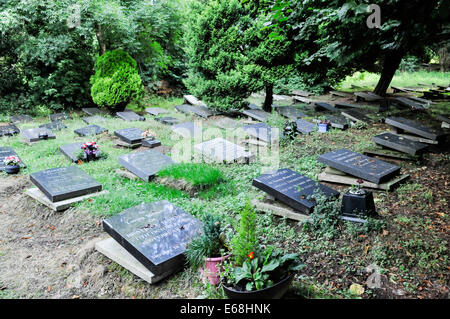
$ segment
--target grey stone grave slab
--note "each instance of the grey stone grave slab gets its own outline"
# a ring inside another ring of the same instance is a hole
[[[214,123],[217,127],[224,129],[232,129],[237,128],[241,126],[239,122],[228,117],[223,117],[221,118],[216,120]]]
[[[94,116],[83,117],[82,119],[85,123],[89,125],[96,124],[101,124],[106,123],[106,118],[98,115],[94,115]]]
[[[132,144],[138,144],[142,143],[143,138],[142,133],[143,135],[144,131],[138,128],[128,128],[124,129],[121,129],[114,132],[114,135],[118,137],[127,143]]]
[[[357,121],[363,122],[368,124],[371,123],[371,120],[360,112],[350,109],[349,110],[345,110],[341,112],[342,115],[347,118],[354,122],[359,122]]]
[[[405,89],[400,87],[392,86],[391,87],[393,91],[393,93],[404,92],[402,93],[407,93],[409,92]]]
[[[12,124],[7,124],[9,125],[4,125],[0,126],[0,137],[5,136],[12,136],[19,133],[20,131],[17,127],[16,125]]]
[[[77,162],[78,160],[78,158],[77,157],[81,150],[81,146],[85,143],[79,142],[75,143],[73,143],[60,146],[59,148],[60,152],[73,162]]]
[[[274,133],[274,128],[264,123],[257,123],[255,124],[251,124],[243,127],[243,130],[251,136],[252,136],[262,141],[269,143],[271,143],[272,135],[273,131]],[[278,139],[283,137],[283,133],[279,131],[280,135]]]
[[[142,141],[142,146],[152,148],[154,148],[162,145],[161,141],[157,140],[158,139],[153,139],[147,138]]]
[[[251,158],[252,154],[248,152],[242,147],[222,138],[215,138],[215,139],[194,145],[194,150],[215,161],[219,163],[228,163],[240,161],[247,161]]]
[[[337,128],[343,130],[347,129],[348,127],[348,119],[342,116],[329,115],[325,115],[326,119],[330,121],[330,125],[335,128]],[[321,121],[318,119],[314,119],[315,124],[316,123],[318,123]]]
[[[276,111],[280,114],[289,119],[294,121],[300,118],[308,116],[302,112],[298,109],[292,106],[281,106],[276,108]]]
[[[395,165],[354,152],[344,148],[321,155],[318,159],[318,161],[338,170],[342,171],[346,173],[377,184],[399,174],[400,170],[399,166]]]
[[[444,136],[446,134],[442,130],[430,128],[420,124],[414,121],[410,120],[400,117],[390,117],[385,119],[385,123],[394,127],[416,135],[424,137],[428,139],[436,141],[438,139]]]
[[[71,119],[73,118],[69,115],[65,113],[56,113],[54,114],[50,114],[49,119],[50,117],[50,121],[54,122],[55,121],[61,121]]]
[[[333,96],[341,97],[346,98],[348,98],[352,96],[352,93],[340,91],[331,90],[333,91],[330,91],[330,94]]]
[[[59,121],[56,121],[44,124],[39,126],[41,128],[46,128],[50,130],[55,131],[67,128],[67,126],[62,122],[58,120]]]
[[[4,161],[5,158],[11,156],[16,156],[20,158],[14,150],[10,147],[0,147],[0,171],[4,171],[6,167],[6,166],[3,161]],[[27,166],[21,161],[19,165],[19,166],[23,168]]]
[[[55,139],[56,137],[54,133],[50,130],[46,128],[32,128],[24,130],[21,131],[21,135],[25,137],[25,139],[29,142],[34,142],[47,139]]]
[[[142,116],[132,111],[126,111],[122,112],[116,112],[116,115],[126,121],[145,121],[145,117]]]
[[[155,118],[155,120],[163,124],[168,125],[174,125],[180,123],[180,120],[172,117],[158,117],[160,118]]]
[[[149,114],[156,116],[160,114],[164,114],[171,113],[167,110],[162,108],[155,107],[151,107],[153,108],[146,108],[145,111]]]
[[[62,167],[49,169],[42,171],[33,173],[30,175],[30,179],[47,197],[52,202],[57,202],[85,195],[101,191],[103,186],[100,184],[81,169],[75,166],[70,166],[68,167]]]
[[[108,132],[108,130],[104,128],[94,124],[78,129],[74,130],[75,133],[80,136],[88,136],[101,134],[105,132]]]
[[[82,108],[82,111],[88,115],[90,116],[101,115],[105,113],[100,110],[101,109],[95,108]]]
[[[181,105],[175,106],[175,109],[180,112],[187,114],[191,114],[199,116],[205,118],[207,118],[213,115],[214,113],[206,107],[202,105],[198,105],[196,106],[187,104],[183,104]]]
[[[358,101],[362,100],[370,102],[378,101],[383,99],[382,97],[370,94],[369,92],[356,92],[354,93],[355,97],[355,100]]]
[[[416,155],[423,152],[427,147],[427,145],[419,142],[415,141],[390,133],[383,133],[372,138],[372,139],[376,144],[405,153],[412,155]]]
[[[266,112],[262,110],[244,110],[242,113],[245,115],[250,117],[258,121],[264,122],[270,117],[270,113]]]
[[[398,104],[409,107],[413,109],[417,109],[422,110],[427,108],[427,106],[417,102],[404,97],[397,97],[392,100]]]
[[[250,110],[260,110],[263,109],[259,106],[255,104],[251,103],[246,107]]]
[[[321,191],[329,198],[339,196],[339,192],[333,189],[319,183],[305,176],[299,174],[289,169],[285,168],[286,169],[280,169],[274,172],[263,174],[253,180],[252,185],[272,196],[279,201],[301,212],[308,214],[312,213],[315,205],[313,201],[307,199],[308,196],[313,195],[315,191]]]
[[[202,225],[200,221],[184,211],[180,208],[175,206],[166,200],[152,203],[143,203],[137,206],[130,208],[115,216],[108,218],[103,221],[103,227],[106,232],[141,263],[155,275],[169,274],[175,272],[183,267],[186,261],[184,255],[186,245],[190,242],[192,238],[200,234]]]
[[[306,91],[298,90],[293,90],[292,93],[292,95],[307,97],[312,95],[312,93]]]
[[[198,134],[200,135],[202,134],[202,130],[199,126],[192,122],[186,122],[174,125],[171,127],[172,131],[184,137],[185,138],[194,138],[194,134]]]
[[[293,99],[294,101],[302,103],[310,104],[314,102],[314,101],[308,98],[300,96],[294,96]]]
[[[119,156],[118,159],[119,164],[123,166],[131,172],[140,178],[145,181],[149,181],[153,177],[163,168],[173,164],[174,163],[171,158],[155,150],[148,150],[140,152],[132,153]]]
[[[361,108],[361,106],[360,105],[344,103],[342,102],[338,102],[333,105],[337,108]]]
[[[195,105],[197,106],[200,105],[206,106],[206,104],[199,100],[193,95],[184,95],[183,97],[185,101],[186,104]]]
[[[309,134],[315,131],[317,131],[318,128],[317,125],[301,119],[297,119],[299,120],[296,120],[296,127],[297,131],[303,134]]]
[[[15,115],[10,117],[10,122],[14,124],[18,124],[22,123],[31,122],[33,121],[33,118],[31,116],[27,115]]]
[[[320,109],[325,110],[332,112],[338,112],[338,110],[336,108],[329,104],[324,102],[315,102],[315,105],[316,109]]]

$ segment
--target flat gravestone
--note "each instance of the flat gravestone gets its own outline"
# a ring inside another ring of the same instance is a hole
[[[202,129],[194,123],[192,122],[185,122],[183,123],[177,124],[172,126],[172,131],[184,137],[185,138],[194,138],[195,134],[200,134],[202,133]]]
[[[195,105],[204,105],[205,107],[205,103],[204,103],[196,98],[194,95],[184,95],[183,97],[185,101],[186,104]]]
[[[62,122],[58,120],[59,121],[56,121],[44,124],[39,126],[41,128],[46,128],[50,130],[55,131],[67,128],[67,126]]]
[[[73,118],[69,115],[65,113],[56,113],[54,114],[50,114],[50,121],[54,122],[55,121],[61,121],[71,119]]]
[[[359,105],[346,103],[340,102],[336,102],[334,106],[337,108],[361,108],[361,106]]]
[[[148,181],[158,173],[161,169],[174,163],[171,158],[155,150],[149,150],[145,151],[127,154],[119,156],[118,159],[119,164],[123,166],[128,170],[143,180]]]
[[[52,202],[57,202],[97,192],[102,191],[102,185],[100,184],[81,169],[75,166],[55,168],[33,173],[30,175],[30,179],[47,197]]]
[[[317,125],[301,119],[297,119],[299,120],[296,120],[296,127],[297,131],[303,134],[309,134],[315,131],[317,131]]]
[[[243,147],[237,145],[222,138],[215,138],[215,139],[205,142],[194,145],[194,150],[215,161],[219,163],[227,163],[234,162],[242,160],[248,161],[252,155],[251,153],[246,151]]]
[[[420,124],[414,121],[410,120],[400,117],[389,117],[391,118],[386,118],[385,123],[397,128],[416,135],[424,137],[430,139],[434,141],[444,136],[446,134],[442,130],[430,128]]]
[[[142,143],[143,138],[142,135],[144,131],[138,128],[127,128],[125,129],[121,129],[114,132],[114,135],[118,137],[122,140],[130,144],[138,144]]]
[[[359,122],[370,123],[371,121],[371,120],[361,113],[355,110],[348,109],[350,110],[345,110],[341,112],[342,115],[347,118],[354,122]]]
[[[261,107],[255,104],[251,103],[247,106],[248,109],[253,110],[261,110]]]
[[[19,133],[20,131],[17,127],[17,126],[13,124],[8,124],[10,125],[6,125],[0,126],[0,137],[3,136],[12,136]]]
[[[228,117],[225,117],[218,119],[213,123],[218,127],[224,129],[232,129],[236,128],[240,126],[240,123]]]
[[[427,147],[427,145],[422,143],[405,138],[391,133],[383,133],[373,137],[372,140],[377,144],[394,150],[412,155],[415,155],[424,151]]]
[[[175,106],[175,109],[180,112],[187,114],[192,114],[205,118],[207,118],[213,115],[213,112],[206,107],[202,105],[195,105],[183,104],[181,105]]]
[[[54,133],[50,130],[46,128],[31,128],[29,129],[23,130],[21,131],[21,135],[25,137],[25,139],[29,142],[34,142],[42,140],[51,139],[55,139],[56,137]]]
[[[300,96],[294,96],[293,98],[295,102],[297,102],[309,104],[313,103],[314,101],[308,98]]]
[[[88,115],[90,116],[101,115],[104,113],[99,109],[97,108],[82,108],[82,111]]]
[[[147,138],[142,141],[142,146],[152,148],[154,148],[162,145],[161,141],[160,141],[156,139]]]
[[[77,143],[73,143],[60,146],[59,148],[60,152],[73,162],[78,162],[78,154],[79,154],[81,150],[81,146],[85,143],[78,142]]]
[[[379,101],[383,99],[383,97],[377,95],[369,92],[356,92],[354,93],[355,97],[356,102],[357,101],[364,100],[370,102]]]
[[[338,196],[339,192],[333,189],[319,183],[305,176],[299,174],[287,168],[278,170],[275,172],[261,175],[253,180],[252,185],[272,196],[279,201],[298,211],[308,214],[312,213],[315,205],[313,201],[307,199],[308,196],[313,195],[315,191],[320,191],[329,198]]]
[[[318,161],[343,172],[377,184],[388,179],[393,176],[399,174],[401,167],[379,160],[348,150],[344,148],[321,155],[318,159]]]
[[[85,123],[89,125],[96,124],[101,124],[106,122],[106,118],[98,115],[92,115],[94,116],[83,117],[82,119]]]
[[[423,104],[405,97],[397,97],[393,99],[393,101],[400,105],[406,106],[411,108],[412,109],[422,110],[427,108],[427,106]]]
[[[315,104],[316,108],[325,110],[333,112],[337,112],[338,110],[333,106],[327,103],[323,102],[315,102]]]
[[[80,136],[88,136],[101,134],[105,132],[108,132],[108,130],[104,128],[94,124],[78,129],[74,130],[75,133]]]
[[[292,106],[281,106],[277,108],[276,107],[276,111],[285,117],[291,120],[296,120],[299,118],[306,117],[307,115],[302,112],[298,109]]]
[[[326,119],[330,121],[330,125],[335,128],[337,128],[343,130],[347,129],[348,127],[348,119],[342,116],[328,115],[326,115]],[[315,119],[314,122],[319,123],[320,121],[319,119]]]
[[[258,121],[264,122],[270,117],[270,113],[266,112],[262,110],[244,110],[242,113]]]
[[[10,121],[11,123],[16,124],[24,123],[28,122],[32,122],[33,120],[33,118],[31,116],[27,115],[13,115],[15,116],[11,116]]]
[[[156,116],[160,114],[164,114],[169,113],[169,111],[165,109],[156,107],[151,107],[153,108],[146,108],[145,111],[149,114]]]
[[[449,123],[450,125],[450,119],[449,115],[444,115],[438,114],[437,113],[436,118],[446,123]]]
[[[163,124],[168,125],[174,125],[179,123],[180,121],[181,120],[171,117],[158,117],[160,118],[155,118],[155,120]]]
[[[292,95],[303,96],[303,97],[307,97],[311,95],[312,95],[312,93],[300,90],[293,90],[292,93]]]
[[[136,113],[132,111],[125,111],[123,112],[117,112],[116,115],[126,121],[145,121],[145,117],[141,116]]]
[[[11,156],[16,156],[18,157],[17,153],[10,147],[0,147],[0,171],[4,171],[6,167],[6,166],[3,161],[4,161],[5,158]],[[21,161],[19,165],[22,167],[26,167],[24,163]]]
[[[254,124],[251,124],[243,127],[243,130],[250,135],[262,141],[269,143],[271,143],[272,136],[274,132],[274,128],[264,123],[258,123]],[[278,140],[279,138],[283,137],[283,133],[281,131],[280,133],[280,137],[279,135]]]
[[[103,221],[103,227],[105,231],[141,263],[154,274],[158,276],[163,274],[167,275],[181,269],[185,263],[184,253],[187,245],[193,237],[197,236],[201,231],[202,224],[196,218],[170,203],[169,201],[165,200],[159,202],[149,203],[143,203],[137,206],[130,208],[115,216],[108,218]]]

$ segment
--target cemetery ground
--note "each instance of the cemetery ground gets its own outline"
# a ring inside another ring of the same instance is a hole
[[[110,116],[101,126],[108,128],[109,132],[90,138],[77,137],[73,130],[86,126],[80,113],[72,114],[73,120],[64,121],[68,128],[55,132],[57,138],[28,145],[22,142],[20,135],[0,138],[1,145],[13,147],[27,166],[18,176],[8,176],[3,172],[0,177],[0,298],[221,298],[221,291],[202,284],[199,274],[188,268],[152,286],[94,250],[94,242],[106,237],[101,225],[102,219],[141,203],[166,199],[198,218],[209,212],[221,215],[227,224],[236,225],[239,210],[248,199],[263,198],[263,193],[252,186],[252,179],[260,175],[262,164],[255,162],[248,164],[202,164],[220,169],[223,175],[223,181],[193,195],[153,181],[131,180],[117,175],[116,170],[121,167],[117,161],[119,155],[143,150],[132,150],[115,145],[113,131],[133,127],[152,130],[163,144],[157,150],[170,155],[170,147],[174,145],[171,128],[154,120],[152,116],[145,114],[146,121],[127,122]],[[448,260],[450,191],[449,186],[450,158],[448,145],[438,147],[432,146],[421,162],[382,159],[401,166],[404,173],[411,175],[409,181],[392,191],[374,191],[375,202],[380,218],[364,225],[340,221],[332,217],[311,228],[300,223],[265,212],[259,212],[257,222],[261,241],[266,245],[273,245],[289,252],[299,253],[301,260],[306,266],[296,277],[286,298],[448,298],[450,266]],[[78,166],[102,184],[109,193],[77,204],[64,212],[55,212],[29,198],[24,191],[32,185],[28,177],[30,173],[54,167],[73,165],[58,149],[60,145],[95,140],[108,155],[108,159],[82,164]],[[351,128],[343,131],[333,128],[326,134],[315,133],[282,140],[280,146],[280,168],[288,167],[315,180],[325,166],[316,160],[320,155],[344,147],[359,153],[372,144],[371,137],[386,130],[387,125],[376,121],[366,129]],[[376,115],[377,106],[361,103],[369,111],[366,115],[375,120],[377,116],[402,116],[438,128],[440,123],[428,114],[392,107],[387,113]],[[146,107],[159,107],[171,110],[171,116],[188,121],[200,119],[173,111],[174,106],[184,103],[181,99],[156,99],[147,101],[141,111]],[[366,267],[379,268],[379,286],[369,288],[366,283],[371,274]],[[286,120],[274,111],[267,123],[282,129]],[[430,107],[434,112],[443,113],[450,108],[450,102],[441,102]],[[47,116],[20,125],[21,129],[49,122]],[[306,105],[300,105],[298,109],[311,116],[321,113]],[[203,121],[203,127],[213,126],[216,116]],[[348,187],[323,183],[342,192]],[[257,98],[252,98],[252,102],[262,102]],[[290,104],[281,101],[275,103],[281,105]],[[321,100],[331,98],[325,95]]]

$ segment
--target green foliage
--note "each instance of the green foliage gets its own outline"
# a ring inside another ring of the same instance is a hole
[[[98,58],[95,65],[95,73],[90,80],[92,85],[91,92],[92,98],[95,103],[100,106],[105,106],[114,110],[115,108],[124,109],[129,102],[142,96],[144,93],[142,82],[138,72],[136,61],[126,52],[122,50],[114,50],[106,53]]]
[[[174,179],[184,179],[190,183],[195,186],[208,186],[216,184],[220,182],[224,179],[222,172],[218,169],[202,163],[201,164],[193,163],[182,163],[178,164],[171,165],[165,168],[158,172],[158,176],[163,177],[170,177]]]
[[[240,212],[240,226],[237,232],[237,235],[233,238],[232,243],[232,247],[233,255],[236,261],[236,265],[242,265],[244,261],[248,259],[248,254],[252,252],[256,252],[259,246],[256,231],[256,213],[248,200],[246,204]]]

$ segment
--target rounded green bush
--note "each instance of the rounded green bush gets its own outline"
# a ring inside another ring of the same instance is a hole
[[[95,74],[91,76],[90,80],[91,86],[91,95],[94,102],[100,106],[105,106],[113,110],[123,110],[129,102],[142,96],[144,91],[141,79],[139,75],[136,61],[125,51],[118,49],[117,50],[109,51],[97,58],[95,65]]]

